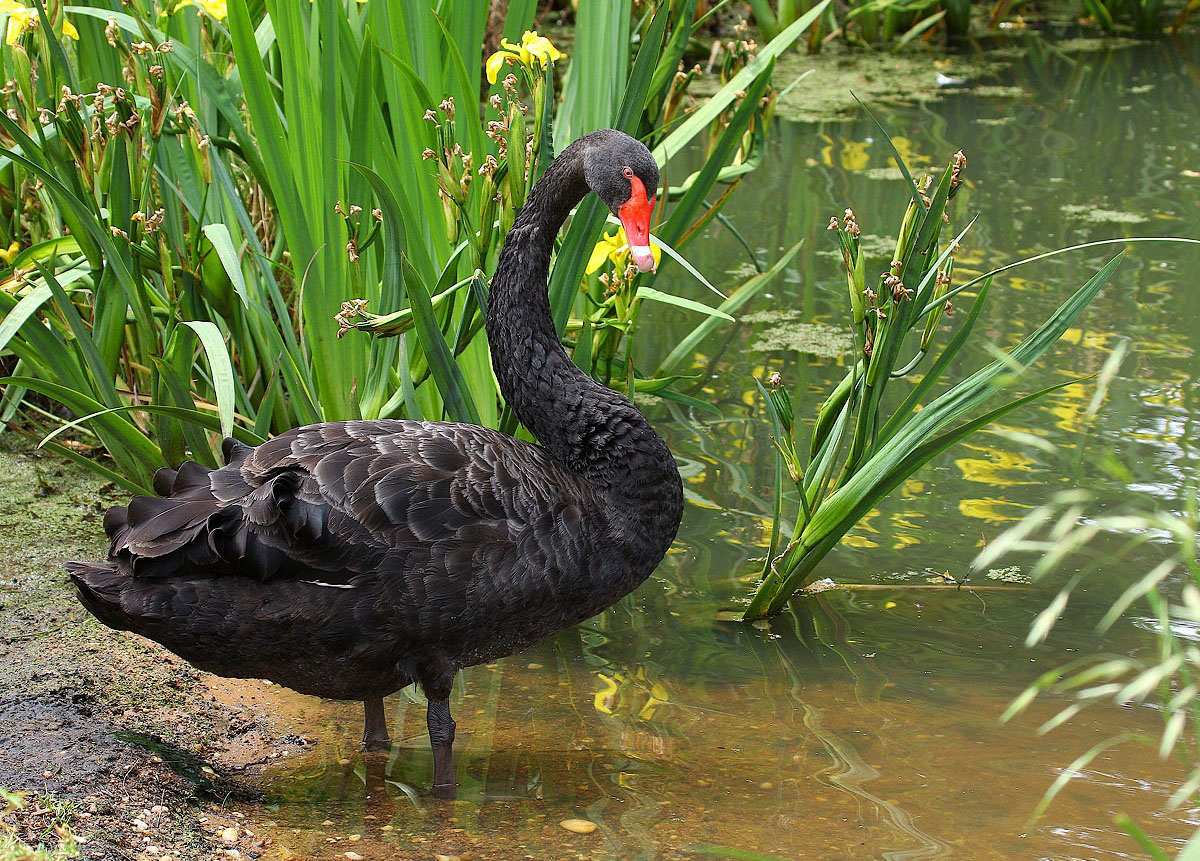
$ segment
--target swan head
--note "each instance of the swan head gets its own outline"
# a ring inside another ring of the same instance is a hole
[[[654,259],[649,245],[650,219],[655,205],[659,179],[658,166],[647,147],[627,134],[613,129],[604,129],[585,136],[588,145],[583,151],[583,165],[586,182],[620,221],[625,233],[632,258],[639,271],[648,272],[654,268]]]

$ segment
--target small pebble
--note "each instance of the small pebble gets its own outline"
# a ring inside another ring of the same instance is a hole
[[[220,838],[223,842],[232,844],[237,842],[239,838],[238,830],[233,827],[227,827],[220,832]]]
[[[563,828],[571,832],[579,834],[589,834],[597,830],[597,824],[588,820],[576,818],[562,820],[559,824]]]
[[[344,853],[344,857],[352,861],[364,861],[364,856],[352,851],[348,851]]]

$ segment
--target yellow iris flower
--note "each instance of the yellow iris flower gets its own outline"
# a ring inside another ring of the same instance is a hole
[[[552,61],[557,61],[564,56],[547,37],[538,35],[536,31],[525,31],[520,46],[504,40],[501,41],[501,48],[487,59],[485,69],[489,83],[495,83],[499,72],[505,61],[511,58],[522,65],[532,68],[536,63],[544,68]]]
[[[7,264],[11,264],[21,249],[17,241],[13,241],[8,247],[7,249],[0,249],[0,260],[3,260]]]
[[[605,234],[594,247],[587,264],[586,273],[591,274],[603,267],[607,258],[622,269],[628,264],[630,259],[628,242],[623,227],[618,227],[617,231],[611,235]],[[651,242],[651,252],[653,256],[656,268],[661,260],[661,251],[658,245]]]
[[[227,16],[227,0],[181,0],[174,7],[175,11],[188,6],[193,6],[201,10],[214,19],[219,20],[224,20]]]
[[[15,0],[0,0],[0,15],[8,15],[8,20],[4,43],[10,46],[15,45],[17,41],[24,32],[37,26],[39,20],[37,10],[23,5]],[[76,40],[80,38],[77,30],[65,17],[62,24],[62,31],[64,36]]]

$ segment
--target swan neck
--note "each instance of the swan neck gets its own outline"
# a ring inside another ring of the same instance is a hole
[[[679,476],[670,450],[628,398],[596,382],[575,365],[562,346],[553,323],[547,291],[550,258],[554,240],[569,213],[589,191],[584,175],[582,141],[565,149],[534,188],[506,238],[492,282],[487,315],[487,328],[494,370],[503,396],[521,421],[555,460],[588,479],[617,507],[657,522],[645,523],[646,529],[674,536],[683,504]]]

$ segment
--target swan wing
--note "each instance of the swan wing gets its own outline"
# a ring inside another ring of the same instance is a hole
[[[403,578],[405,591],[417,602],[439,604],[464,599],[468,591],[499,589],[518,575],[554,577],[552,569],[581,561],[586,552],[585,521],[595,501],[588,483],[552,460],[542,449],[492,430],[464,424],[399,421],[354,421],[314,425],[292,430],[254,448],[226,441],[227,465],[215,471],[187,463],[178,471],[163,470],[155,481],[161,497],[135,497],[127,507],[111,509],[104,522],[112,543],[110,558],[136,577],[158,578],[237,575],[263,581],[286,579],[349,589],[364,578]]]

